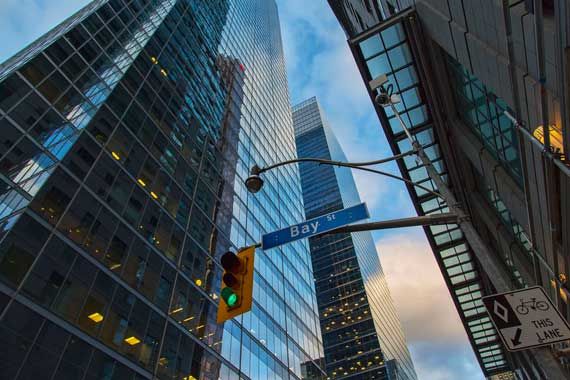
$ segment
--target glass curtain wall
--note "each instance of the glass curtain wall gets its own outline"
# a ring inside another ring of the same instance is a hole
[[[276,4],[272,1],[246,0],[97,0],[6,62],[0,69],[0,125],[4,134],[0,150],[0,344],[3,360],[0,372],[5,379],[43,378],[64,379],[248,379],[321,377],[322,372],[315,363],[322,355],[312,269],[306,241],[268,252],[257,252],[253,311],[223,325],[215,324],[221,271],[217,260],[225,251],[258,242],[261,234],[304,219],[298,169],[293,166],[267,176],[267,187],[254,197],[242,185],[251,164],[263,165],[296,156]]]

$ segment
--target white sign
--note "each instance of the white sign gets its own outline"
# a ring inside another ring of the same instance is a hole
[[[559,313],[546,294],[542,287],[538,286],[515,291],[483,297],[484,304],[494,324],[506,347],[510,351],[517,351],[551,344],[570,339],[570,327],[566,321]]]

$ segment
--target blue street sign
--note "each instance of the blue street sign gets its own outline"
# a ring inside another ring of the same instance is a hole
[[[369,218],[369,213],[365,203],[364,203],[321,216],[296,225],[291,226],[280,230],[263,235],[262,240],[262,248],[265,250],[295,241],[301,239],[321,234],[350,224],[362,220]]]

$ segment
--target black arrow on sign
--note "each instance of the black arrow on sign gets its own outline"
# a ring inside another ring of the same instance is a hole
[[[514,338],[512,339],[511,340],[514,346],[517,346],[521,344],[522,342],[520,340],[521,335],[522,331],[520,328],[517,328],[517,330]]]

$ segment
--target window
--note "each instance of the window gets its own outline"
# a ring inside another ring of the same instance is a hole
[[[18,286],[30,267],[49,235],[48,231],[36,221],[26,214],[22,214],[19,218],[8,235],[2,242],[0,246],[0,278],[10,285],[14,286]]]

